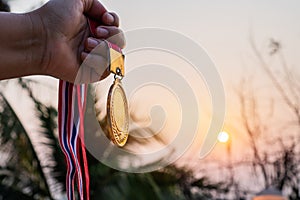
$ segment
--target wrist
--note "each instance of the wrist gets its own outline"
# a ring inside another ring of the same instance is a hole
[[[48,33],[42,18],[38,11],[34,11],[29,13],[24,14],[26,21],[28,25],[28,30],[30,30],[27,43],[28,47],[25,53],[28,61],[28,67],[31,71],[30,74],[47,74],[47,64],[49,57],[47,47],[47,43]]]
[[[0,25],[1,29],[0,34],[0,80],[2,79],[13,78],[23,76],[43,73],[42,68],[38,68],[41,66],[44,66],[45,60],[43,54],[45,54],[46,35],[41,22],[38,16],[33,13],[24,14],[4,13],[0,13]]]

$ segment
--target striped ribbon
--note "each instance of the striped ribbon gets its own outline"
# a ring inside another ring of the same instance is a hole
[[[74,190],[75,180],[77,180],[77,187],[79,196],[81,200],[89,200],[89,179],[88,166],[84,142],[84,118],[85,104],[87,89],[87,85],[84,84],[80,85],[75,85],[71,83],[64,81],[60,80],[59,87],[59,113],[58,117],[59,127],[59,136],[60,144],[66,159],[67,167],[66,188],[67,192],[67,196],[69,200],[74,200],[75,198]]]
[[[59,93],[58,114],[59,136],[60,144],[66,160],[67,166],[66,188],[68,200],[76,200],[74,190],[75,180],[77,180],[77,187],[80,200],[89,200],[89,178],[88,165],[85,148],[84,139],[84,116],[86,100],[87,90],[88,85],[86,84],[77,85],[64,81],[60,80],[59,85]],[[88,21],[92,35],[95,36],[95,32],[98,25],[95,21],[89,19]],[[118,46],[104,40],[108,47],[108,53],[112,49],[122,54],[121,50]],[[109,63],[113,62],[113,58],[109,57]],[[108,68],[110,68],[109,64]]]

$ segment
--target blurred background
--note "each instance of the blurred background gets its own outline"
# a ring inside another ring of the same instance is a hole
[[[271,195],[288,199],[300,199],[300,169],[299,165],[300,155],[300,74],[299,61],[300,29],[297,22],[300,17],[300,2],[296,0],[269,0],[215,1],[189,0],[184,2],[177,0],[169,1],[114,1],[102,0],[103,4],[110,10],[117,12],[121,19],[121,28],[125,31],[146,27],[154,27],[170,29],[187,36],[203,47],[214,61],[223,81],[226,95],[226,116],[223,128],[220,132],[217,143],[212,151],[203,159],[198,159],[201,141],[195,141],[189,150],[175,164],[151,173],[135,174],[125,173],[110,168],[89,156],[91,182],[91,199],[245,199],[260,198],[271,199]],[[5,199],[65,199],[65,168],[64,159],[57,140],[57,89],[58,81],[49,77],[36,76],[0,82],[0,198]],[[0,5],[2,10],[8,11],[8,5],[12,12],[26,12],[42,6],[46,1],[32,0],[9,0],[6,7],[3,1]]]

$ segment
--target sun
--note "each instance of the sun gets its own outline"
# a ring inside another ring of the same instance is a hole
[[[228,142],[229,138],[229,134],[228,133],[223,131],[224,132],[220,132],[218,136],[218,141],[222,143],[224,143]]]

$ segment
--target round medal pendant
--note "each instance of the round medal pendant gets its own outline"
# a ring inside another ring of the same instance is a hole
[[[129,130],[129,122],[128,105],[125,93],[121,83],[120,79],[116,78],[113,84],[110,88],[108,95],[107,104],[107,114],[108,130],[110,139],[117,145],[122,148],[126,143],[128,138]]]

